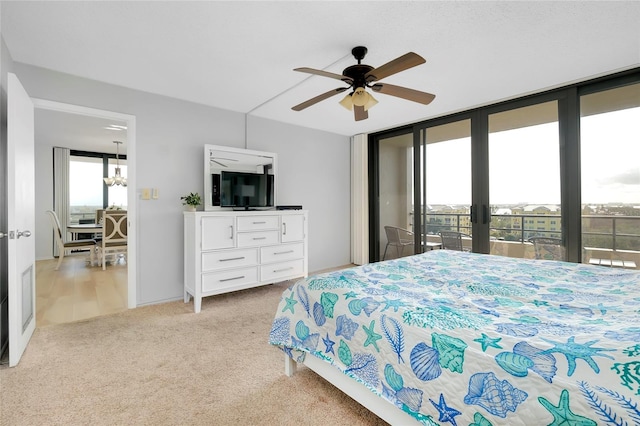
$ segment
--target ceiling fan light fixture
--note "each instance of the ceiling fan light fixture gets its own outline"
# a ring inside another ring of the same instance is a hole
[[[341,105],[346,109],[350,111],[353,109],[353,105],[352,94],[348,94],[338,103]]]
[[[365,106],[367,103],[369,94],[365,91],[364,87],[357,87],[354,91],[352,97],[353,105],[358,106]]]
[[[368,98],[368,99],[365,105],[364,106],[364,110],[367,111],[378,103],[378,102],[371,94],[367,93],[366,94]]]

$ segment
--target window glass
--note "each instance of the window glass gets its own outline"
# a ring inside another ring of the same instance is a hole
[[[72,225],[95,219],[95,210],[102,208],[103,202],[103,167],[101,158],[97,158],[77,156],[70,156],[69,179],[69,198],[71,221]]]

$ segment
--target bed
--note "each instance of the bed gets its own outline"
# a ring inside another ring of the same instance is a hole
[[[548,424],[577,425],[640,425],[640,272],[553,261],[518,259],[437,249],[426,253],[313,276],[299,281],[284,292],[273,322],[268,342],[285,351],[285,372],[292,374],[297,363],[304,363],[391,424],[514,425]]]

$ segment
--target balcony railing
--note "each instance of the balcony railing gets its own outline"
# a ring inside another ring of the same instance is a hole
[[[588,262],[590,257],[600,257],[604,254],[626,260],[633,260],[640,266],[640,216],[608,215],[582,215],[583,262]],[[561,215],[544,215],[512,214],[510,215],[492,215],[490,224],[491,248],[492,253],[509,255],[515,257],[529,257],[532,251],[525,247],[517,250],[511,245],[515,243],[526,244],[529,239],[536,236],[561,237]],[[471,222],[469,213],[428,213],[423,228],[428,240],[436,241],[438,233],[443,230],[454,230],[471,235]]]

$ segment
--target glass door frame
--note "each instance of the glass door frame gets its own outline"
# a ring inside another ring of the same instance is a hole
[[[415,153],[419,151],[421,131],[431,127],[471,118],[472,192],[472,251],[479,253],[490,253],[489,234],[491,214],[489,207],[489,160],[488,155],[489,115],[556,100],[558,107],[558,121],[560,160],[561,226],[567,261],[578,263],[582,260],[582,243],[580,141],[580,96],[640,82],[640,67],[546,91],[446,116],[440,117],[382,132],[369,135],[369,243],[370,247],[369,258],[371,262],[380,260],[377,245],[379,240],[378,193],[378,166],[377,147],[380,140],[397,135],[413,132],[414,145],[414,225],[418,229],[422,228],[422,213],[419,199],[422,188],[417,171],[420,165]],[[420,250],[420,238],[418,234],[415,239],[415,250]]]

